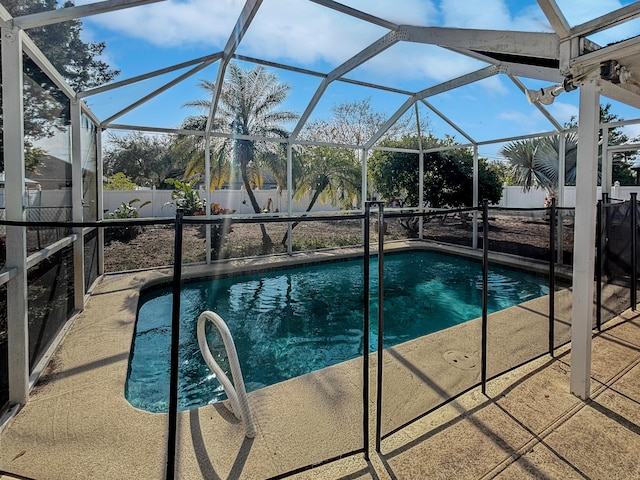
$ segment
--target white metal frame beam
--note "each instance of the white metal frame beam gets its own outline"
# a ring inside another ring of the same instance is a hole
[[[81,101],[73,99],[70,103],[71,129],[71,156],[72,178],[72,218],[74,222],[82,222],[84,214],[82,154],[81,116],[82,114]],[[73,244],[74,295],[74,303],[75,309],[79,311],[83,310],[84,304],[85,285],[84,270],[84,241],[83,228],[75,226],[74,231],[76,238]]]
[[[11,22],[12,18],[11,14],[10,14],[2,4],[0,4],[0,27],[9,29],[12,28]]]
[[[587,68],[595,65],[599,66],[603,62],[613,59],[618,59],[636,54],[640,49],[640,37],[635,37],[601,48],[594,51],[582,54],[575,57],[570,60],[569,64],[571,69],[583,68]]]
[[[268,61],[252,57],[235,54],[232,58],[239,60],[285,70],[323,78],[327,77],[326,73],[319,72],[270,61]],[[365,87],[406,95],[413,95],[414,92],[409,91],[363,81],[341,77],[334,81],[348,83]]]
[[[549,113],[547,109],[542,106],[538,101],[534,105],[556,129],[560,132],[564,129],[562,125]],[[516,76],[509,74],[508,76],[515,85],[524,93],[526,92],[526,88],[524,85]]]
[[[23,105],[23,42],[24,32],[17,28],[0,28],[2,36],[1,47],[3,67],[2,77],[4,156],[12,160],[5,162],[5,209],[6,219],[12,221],[26,221],[25,200],[24,114]],[[9,398],[10,403],[24,405],[28,399],[29,383],[29,345],[26,246],[26,235],[24,227],[6,226],[6,259],[5,268],[15,270],[16,274],[7,284],[7,310]]]
[[[599,17],[592,20],[576,26],[571,29],[571,36],[581,36],[593,34],[616,26],[634,19],[640,17],[640,3],[636,1],[633,3]]]
[[[599,71],[601,63],[611,60],[621,61],[624,66],[624,58],[636,55],[640,50],[640,37],[635,37],[583,54],[578,54],[570,58],[568,62],[568,69],[576,75],[582,72]],[[622,84],[616,84],[604,80],[601,84],[601,94],[608,97],[635,107],[640,109],[640,86],[634,84],[628,83],[623,86]]]
[[[35,62],[38,66],[55,84],[69,99],[75,98],[76,93],[68,84],[35,43],[29,38],[27,34],[23,32],[22,39],[23,51],[27,54],[29,58]]]
[[[83,5],[63,8],[13,18],[13,25],[26,30],[26,29],[45,26],[68,21],[80,18],[143,5],[157,3],[165,0],[110,0],[101,2],[91,3]]]
[[[379,17],[368,14],[356,9],[339,3],[332,0],[309,0],[312,2],[339,12],[382,27],[391,30],[399,30],[400,25],[381,18]]]
[[[440,27],[424,27],[403,25],[400,30],[406,33],[406,40],[410,42],[432,44],[447,48],[459,48],[482,52],[488,52],[552,60],[558,59],[559,43],[558,36],[552,33],[487,30],[467,29]]]
[[[400,107],[387,121],[369,141],[365,143],[364,148],[369,150],[384,134],[387,130],[393,126],[404,113],[410,108],[412,104],[425,98],[439,94],[474,82],[495,75],[500,70],[495,66],[490,66],[428,88],[416,93],[415,95],[407,99]]]
[[[516,76],[558,83],[562,82],[565,78],[560,73],[557,68],[546,67],[537,65],[531,65],[520,63],[509,62],[504,60],[500,61],[487,55],[466,48],[450,47],[442,47],[453,52],[481,61],[494,65],[501,65],[505,73]]]
[[[313,111],[331,82],[339,79],[344,75],[393,45],[401,40],[401,36],[395,31],[391,31],[358,53],[336,68],[325,77],[314,94],[293,130],[290,136],[292,140],[296,139]]]
[[[120,81],[111,83],[103,86],[84,91],[78,93],[78,98],[83,98],[103,93],[121,87],[126,86],[172,72],[180,69],[207,62],[210,64],[222,58],[222,51],[214,54],[187,61],[185,62],[161,69]]]
[[[245,34],[248,28],[262,3],[262,0],[247,0],[237,21],[233,31],[224,48],[215,84],[216,89],[212,95],[211,106],[206,125],[206,131],[208,136],[216,113],[218,100],[221,93],[226,69],[231,58]]]
[[[555,1],[556,0],[538,0],[538,4],[549,21],[552,27],[560,39],[568,38],[571,34],[571,30],[570,26],[562,12]]]
[[[441,112],[434,106],[430,103],[424,99],[419,100],[429,109],[437,115],[450,126],[454,129],[464,137],[471,143],[475,144],[476,143],[474,139],[464,131],[460,127]]]
[[[580,88],[579,122],[578,133],[578,160],[576,184],[576,198],[574,238],[573,294],[571,336],[572,359],[571,363],[570,388],[573,394],[584,400],[590,398],[592,332],[593,324],[595,228],[597,194],[599,109],[599,87],[597,81],[593,80],[583,84]]]
[[[212,59],[206,61],[186,72],[140,99],[101,122],[101,127],[103,128],[107,127],[109,123],[152,99],[176,85],[180,83],[187,78],[206,68],[217,60]]]

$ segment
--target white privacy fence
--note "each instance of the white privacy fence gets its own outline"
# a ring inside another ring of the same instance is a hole
[[[137,198],[141,201],[138,205],[150,200],[150,205],[142,207],[139,211],[141,217],[161,217],[174,216],[175,211],[171,201],[171,190],[148,190],[120,191],[104,190],[104,208],[109,211],[113,211],[122,204]],[[501,200],[497,206],[507,208],[542,208],[545,204],[546,194],[545,190],[532,190],[525,194],[520,186],[504,186]],[[211,201],[226,209],[236,210],[240,214],[249,214],[254,213],[246,192],[239,190],[218,190],[211,193]],[[255,190],[254,193],[261,208],[266,209],[270,205],[270,212],[288,212],[288,191],[266,190]],[[611,190],[610,198],[624,200],[628,199],[631,192],[640,192],[640,186],[624,186],[614,185]],[[567,186],[564,192],[564,206],[574,208],[576,203],[575,187]],[[306,211],[310,200],[310,196],[306,196],[298,202],[293,201],[292,212],[297,213]],[[325,204],[318,201],[311,210],[317,212],[335,211],[340,210],[330,204]],[[598,187],[598,197],[601,198],[601,187]]]
[[[134,199],[139,199],[140,202],[133,205],[138,206],[148,201],[152,203],[139,209],[140,217],[166,217],[175,215],[175,209],[171,200],[171,190],[140,190],[126,191],[104,190],[104,209],[112,212],[123,203],[127,203]],[[211,203],[219,204],[221,208],[234,210],[239,214],[252,214],[254,211],[247,194],[244,190],[217,190],[211,193]],[[288,192],[273,190],[254,190],[254,194],[261,209],[273,212],[288,212]],[[292,212],[297,213],[306,211],[311,198],[307,195],[298,202],[294,201],[292,205]],[[334,207],[330,204],[325,204],[317,201],[311,212],[328,211],[338,211],[339,209]],[[204,199],[204,191],[199,193]]]
[[[508,208],[539,208],[544,207],[546,198],[546,191],[541,189],[534,190],[524,193],[521,186],[505,186],[498,206]],[[610,198],[618,200],[628,200],[631,192],[640,192],[640,186],[620,186],[617,181],[611,188]],[[567,186],[564,190],[564,204],[561,206],[572,208],[576,207],[576,190],[575,186]],[[597,198],[601,198],[602,187],[597,187]]]

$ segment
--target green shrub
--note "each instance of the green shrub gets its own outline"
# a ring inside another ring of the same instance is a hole
[[[105,215],[105,219],[121,220],[122,219],[139,218],[139,209],[151,203],[150,201],[147,201],[138,206],[133,205],[141,201],[142,200],[136,198],[128,202],[129,203],[122,202],[121,205],[112,212],[104,211]],[[130,241],[137,237],[142,231],[142,227],[138,225],[132,226],[107,228],[105,232],[105,243],[109,243],[114,240],[126,242]]]
[[[190,216],[203,211],[206,204],[206,200],[201,198],[198,190],[194,188],[196,180],[189,182],[177,180],[178,179],[168,178],[165,182],[175,187],[171,195],[172,202],[168,202],[167,204],[173,204],[178,208],[182,208],[185,216]]]

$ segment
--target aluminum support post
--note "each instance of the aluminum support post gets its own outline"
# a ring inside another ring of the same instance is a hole
[[[474,144],[473,155],[473,183],[472,202],[472,206],[476,207],[479,206],[479,157],[478,146]],[[476,209],[473,213],[473,223],[472,244],[472,248],[475,250],[478,246],[478,210]]]
[[[572,354],[570,386],[573,394],[584,400],[590,399],[591,355],[592,341],[594,286],[596,194],[598,167],[599,90],[596,81],[590,80],[580,87],[578,142],[574,247],[572,329]]]
[[[83,170],[82,166],[81,129],[81,110],[79,100],[70,100],[71,132],[72,183],[72,218],[74,222],[80,223],[84,220],[83,207]],[[76,239],[73,244],[74,288],[74,303],[75,309],[79,311],[83,310],[84,304],[85,285],[84,270],[84,236],[82,227],[75,227],[73,230],[76,235]]]
[[[22,30],[16,29],[3,29],[1,46],[2,58],[2,83],[4,150],[4,158],[12,161],[5,161],[5,211],[7,220],[16,221],[26,221],[25,202],[24,116],[23,107],[23,71]],[[23,405],[27,403],[29,387],[29,346],[26,254],[26,227],[6,226],[6,268],[16,270],[16,276],[7,283],[8,356],[9,398],[10,403]]]

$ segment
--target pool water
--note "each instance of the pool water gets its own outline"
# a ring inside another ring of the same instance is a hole
[[[356,259],[257,274],[184,284],[181,295],[179,409],[185,410],[220,401],[227,397],[202,358],[196,336],[197,318],[203,310],[213,310],[225,320],[234,338],[247,389],[250,391],[360,356],[363,348],[363,259]],[[477,318],[482,315],[482,271],[480,262],[430,252],[411,252],[385,256],[385,347],[391,346]],[[133,406],[153,412],[168,411],[172,296],[171,286],[144,294],[141,300],[126,386],[126,397]],[[521,272],[492,266],[489,271],[488,288],[488,309],[490,313],[548,294],[547,279]],[[371,350],[377,347],[377,260],[371,266]],[[213,326],[209,324],[208,339],[214,357],[225,370],[229,371],[223,344]]]

